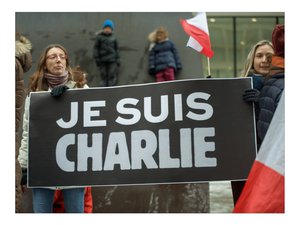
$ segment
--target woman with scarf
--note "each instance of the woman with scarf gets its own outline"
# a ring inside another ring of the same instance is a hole
[[[57,97],[61,95],[66,90],[70,88],[77,88],[77,83],[73,81],[71,68],[69,62],[68,54],[66,50],[62,45],[54,44],[46,47],[39,60],[36,72],[31,76],[29,86],[29,92],[50,91],[52,96]],[[32,188],[33,208],[34,213],[51,213],[53,210],[53,201],[56,187],[47,187],[43,188]],[[18,159],[22,168],[22,185],[27,184],[27,168],[29,145],[28,147],[29,115],[29,97],[26,97],[23,122],[23,132],[19,156]],[[74,188],[62,189],[64,199],[65,211],[71,213],[84,213],[84,187]]]

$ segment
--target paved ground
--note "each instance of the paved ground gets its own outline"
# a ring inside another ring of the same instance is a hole
[[[219,213],[231,213],[233,209],[233,204],[231,188],[230,182],[224,181],[226,182],[210,182],[209,185],[209,190],[210,194],[209,199],[210,197],[210,210],[202,210],[202,212]],[[24,194],[23,199],[23,211],[21,212],[32,212],[31,203],[31,196],[30,191],[27,191],[25,196]],[[187,199],[198,199],[198,197],[193,196],[195,195],[194,191],[190,191],[192,192],[186,192],[186,195],[191,197]],[[182,205],[182,201],[181,203],[175,201],[174,205]],[[99,210],[97,205],[95,203],[94,207],[95,211]],[[196,187],[191,189],[192,190],[198,190],[198,191],[202,190]],[[124,198],[128,197],[125,192],[123,191]],[[176,185],[178,190],[183,185]],[[204,207],[209,204],[201,204],[199,205]],[[100,202],[107,203],[103,198]],[[106,195],[102,194],[98,195],[101,197],[102,196],[107,197]],[[185,211],[194,212],[189,209]],[[127,208],[128,206],[128,202],[124,202],[127,204]],[[189,205],[191,205],[192,202],[191,201]],[[152,210],[153,213],[156,210]],[[134,193],[137,194],[136,190]],[[127,187],[123,187],[123,189],[126,188]],[[93,196],[96,197],[97,195]],[[141,186],[140,189],[142,188]],[[200,197],[199,193],[198,194]]]
[[[223,182],[210,182],[209,186],[210,190],[210,213],[231,213],[233,209],[233,202],[232,195],[231,186],[230,182],[226,181],[221,181]]]

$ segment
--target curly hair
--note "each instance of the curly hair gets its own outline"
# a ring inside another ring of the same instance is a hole
[[[155,32],[156,34],[156,40],[157,42],[157,37],[158,33],[163,34],[161,35],[165,38],[162,39],[167,39],[169,35],[169,34],[166,28],[162,26],[161,26],[157,28]]]
[[[86,77],[87,73],[82,70],[81,69],[79,65],[77,65],[72,71],[73,79],[76,83],[76,86],[79,88],[83,88],[87,82]]]

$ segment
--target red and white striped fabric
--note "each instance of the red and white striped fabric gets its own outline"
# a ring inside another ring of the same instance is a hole
[[[200,12],[194,17],[190,19],[184,20],[180,20],[181,23],[184,30],[190,37],[188,41],[187,46],[192,48],[210,58],[213,57],[214,53],[211,48],[211,46],[208,28],[206,13],[204,12]]]
[[[285,139],[285,126],[284,93],[283,93],[279,104],[277,108],[269,128],[260,149],[256,159],[251,169],[248,179],[235,207],[233,213],[284,213],[284,184],[285,176],[284,178]]]

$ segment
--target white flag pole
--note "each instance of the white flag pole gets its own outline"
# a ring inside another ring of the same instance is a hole
[[[208,76],[210,77],[211,76],[210,67],[210,60],[208,56],[207,58],[208,72]]]

